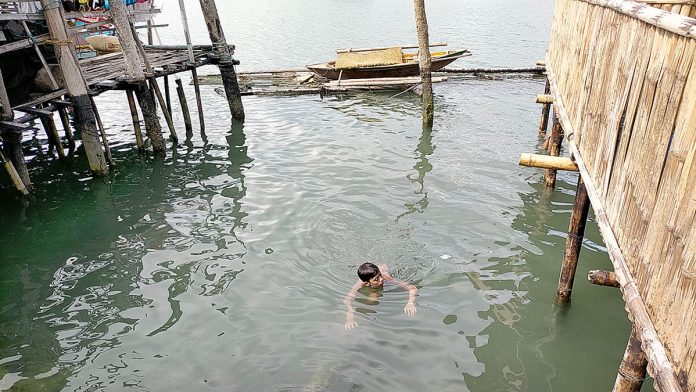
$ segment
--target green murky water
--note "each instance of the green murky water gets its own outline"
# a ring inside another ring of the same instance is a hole
[[[543,79],[516,77],[488,79],[460,79],[436,86],[436,123],[432,133],[421,130],[419,99],[411,95],[360,94],[343,97],[246,98],[247,124],[231,126],[225,102],[208,86],[202,87],[206,104],[207,138],[196,137],[174,148],[163,161],[140,157],[136,151],[123,94],[107,94],[99,98],[118,165],[110,179],[91,179],[82,161],[66,165],[39,153],[40,134],[25,139],[27,155],[37,156],[30,170],[37,186],[35,202],[18,202],[3,175],[0,187],[0,390],[27,391],[219,391],[593,391],[610,389],[630,330],[618,290],[590,286],[583,277],[588,269],[611,268],[595,224],[589,225],[570,309],[557,309],[553,303],[576,177],[562,173],[556,192],[545,191],[541,171],[516,166],[519,153],[536,150],[539,107],[532,100],[543,88]],[[243,70],[296,66],[329,58],[336,47],[379,45],[415,41],[410,2],[326,1],[226,2],[219,7]],[[457,66],[526,66],[543,57],[552,13],[550,1],[528,0],[521,2],[428,2],[432,39],[469,48],[476,54]],[[365,261],[389,264],[393,274],[420,287],[415,318],[403,315],[406,292],[386,288],[379,300],[356,302],[358,328],[345,332],[342,297],[355,281],[356,267]],[[191,4],[194,37],[204,43],[204,27]],[[162,18],[176,27],[176,3],[168,0]],[[164,42],[176,42],[176,36],[162,32]]]

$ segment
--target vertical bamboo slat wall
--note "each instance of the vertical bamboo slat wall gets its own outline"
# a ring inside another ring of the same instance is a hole
[[[682,388],[696,392],[696,291],[696,130],[696,18],[696,6],[689,2],[668,5],[658,4],[661,9],[678,13],[684,16],[664,15],[644,21],[617,10],[639,9],[639,3],[612,0],[608,5],[599,0],[557,0],[547,62],[555,79],[554,94],[562,103],[561,109],[569,124],[564,124],[566,134],[581,158],[602,206],[638,292]],[[675,29],[658,27],[665,18],[676,20]]]

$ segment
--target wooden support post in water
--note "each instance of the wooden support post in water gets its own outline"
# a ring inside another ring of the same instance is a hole
[[[126,68],[128,75],[134,83],[132,88],[136,95],[142,111],[145,124],[146,132],[152,144],[155,153],[165,153],[166,149],[157,111],[156,105],[154,97],[145,80],[145,74],[141,65],[140,61],[138,41],[132,27],[129,17],[128,11],[123,0],[111,0],[111,12],[113,21],[117,30],[123,53],[126,64]]]
[[[625,353],[619,368],[618,374],[614,385],[613,392],[639,392],[646,377],[646,371],[648,362],[646,356],[641,347],[641,341],[635,328],[633,328],[631,332]]]
[[[233,53],[233,49],[227,44],[218,13],[215,0],[199,0],[204,17],[215,54],[218,58],[218,65],[221,73],[223,84],[227,98],[230,111],[234,119],[244,121],[245,116],[241,96],[241,94],[234,66],[235,62],[232,57]]]
[[[588,279],[590,283],[603,286],[620,288],[620,285],[615,272],[611,271],[601,270],[592,270],[588,272]]]
[[[74,137],[70,123],[67,110],[62,106],[58,111],[60,120],[64,130],[66,138],[68,142],[69,148],[68,152],[71,157],[74,153],[76,144],[74,138]]]
[[[91,170],[98,175],[103,175],[109,172],[104,152],[100,143],[94,112],[88,94],[88,88],[74,52],[74,44],[68,37],[61,0],[41,0],[48,28],[54,43],[54,48],[63,76],[67,91],[74,103],[75,126],[80,132]]]
[[[200,85],[195,64],[196,64],[195,57],[189,31],[189,27],[185,7],[184,0],[179,0],[179,4],[182,21],[190,64],[191,64],[191,71],[197,103],[197,106],[201,133],[205,133],[205,126],[202,102],[200,91]]]
[[[427,20],[424,0],[414,0],[414,6],[416,21],[416,26],[419,44],[419,50],[418,55],[420,71],[420,75],[422,83],[422,120],[424,126],[431,127],[434,121],[434,113],[432,85],[431,65],[432,61],[430,52],[428,24]]]
[[[171,98],[169,82],[169,77],[170,76],[166,75],[163,77],[164,81],[165,99],[166,105],[166,109],[170,116],[172,115],[172,111]]]
[[[52,113],[50,114],[40,115],[40,120],[50,143],[56,148],[59,158],[64,159],[66,156],[58,132]]]
[[[543,105],[541,113],[540,121],[539,130],[538,129],[540,135],[546,135],[551,105],[552,104],[548,103]],[[549,96],[551,92],[550,87],[550,83],[547,77],[546,80],[544,94]]]
[[[548,140],[548,144],[549,155],[554,156],[559,156],[560,154],[562,140],[563,136],[561,124],[556,115],[554,115],[552,130],[550,136],[547,136]],[[553,169],[547,169],[545,172],[545,183],[548,188],[555,188],[556,177],[557,171]]]
[[[93,106],[102,142],[105,150],[107,162],[111,168],[113,166],[113,161],[108,141],[103,123],[99,114],[98,109],[95,102],[93,97],[90,96],[91,101]]]
[[[590,205],[589,197],[582,176],[578,176],[578,181],[575,200],[573,205],[563,259],[563,261],[558,285],[556,299],[557,303],[568,303],[570,299],[579,256],[581,248]]]
[[[190,137],[192,133],[192,126],[191,121],[190,114],[184,91],[181,79],[176,79],[177,88],[177,92],[179,99],[185,124],[187,137]]]
[[[136,140],[136,142],[138,149],[143,150],[144,148],[144,143],[138,114],[133,91],[129,89],[126,92],[132,119],[133,123]]]
[[[11,179],[13,184],[17,190],[25,196],[29,194],[29,192],[19,175],[13,163],[5,157],[5,156],[0,149],[0,159],[5,167]]]
[[[3,134],[3,147],[6,160],[7,158],[12,163],[21,180],[28,192],[31,192],[33,188],[25,158],[22,151],[21,144],[22,137],[21,132],[15,131],[5,131]]]
[[[166,109],[166,103],[160,89],[153,69],[142,44],[139,40],[136,40],[136,45],[145,65],[146,70],[151,76],[148,77],[151,87],[162,109],[163,116],[164,116],[170,131],[170,136],[173,142],[177,143],[178,139],[175,127],[171,116]],[[130,27],[133,36],[137,37],[136,30],[131,22]]]

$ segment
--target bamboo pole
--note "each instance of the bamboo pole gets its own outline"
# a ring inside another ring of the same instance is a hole
[[[536,103],[544,104],[545,105],[552,104],[553,102],[553,96],[552,96],[548,94],[544,94],[542,95],[537,95],[536,99]]]
[[[549,104],[544,104],[542,108],[539,129],[539,135],[545,135],[547,131],[548,125],[549,116],[551,105]],[[544,94],[550,94],[550,84],[547,78],[546,82]]]
[[[26,21],[22,20],[21,23],[24,30],[28,37],[34,42],[33,46],[43,66],[47,73],[47,75],[53,86],[56,90],[60,88],[54,77],[52,72],[45,59],[39,47],[39,46],[27,24]]]
[[[200,85],[196,68],[196,63],[192,43],[190,36],[189,28],[186,11],[184,3],[184,0],[179,0],[179,4],[180,10],[187,48],[193,81],[196,98],[201,133],[205,132],[205,126],[204,115],[200,90]]]
[[[588,193],[581,175],[578,180],[575,201],[572,210],[561,270],[557,291],[556,300],[559,303],[568,303],[570,300],[578,260],[584,235],[585,227],[588,215],[590,204]]]
[[[74,43],[68,38],[61,0],[41,0],[48,28],[52,38],[55,52],[59,62],[67,91],[74,103],[75,123],[76,127],[80,132],[91,170],[98,175],[103,175],[107,173],[108,169],[104,152],[100,144],[94,112],[88,94],[88,89],[74,52]]]
[[[64,149],[62,145],[54,119],[52,113],[50,114],[45,114],[39,115],[40,120],[49,141],[55,147],[58,154],[59,158],[63,159],[66,157]]]
[[[560,154],[562,140],[563,136],[562,133],[563,131],[560,123],[556,115],[554,114],[552,130],[549,136],[548,145],[549,155],[554,156],[559,156]],[[546,169],[544,177],[546,186],[552,189],[555,187],[556,177],[556,170],[552,169]]]
[[[522,153],[519,160],[519,165],[523,166],[557,170],[574,171],[578,171],[578,167],[572,159],[567,157],[556,157],[545,155]]]
[[[188,138],[192,133],[192,127],[190,114],[182,82],[180,79],[176,79],[177,88],[176,88],[180,103],[184,120],[187,136]]]
[[[2,106],[2,111],[1,116],[2,120],[9,121],[14,119],[14,114],[9,97],[1,70],[0,71],[0,103]]]
[[[641,341],[634,326],[631,332],[625,353],[621,362],[613,390],[613,392],[639,392],[646,376],[646,371],[648,362],[646,356],[641,347]]]
[[[67,110],[62,106],[58,111],[61,122],[65,134],[66,140],[67,138],[69,148],[68,153],[71,157],[74,153],[76,144],[74,138],[74,137],[70,123]]]
[[[133,91],[129,89],[126,92],[127,97],[131,114],[136,140],[136,142],[138,149],[143,150],[144,148],[144,143],[138,114]]]
[[[230,111],[234,119],[244,121],[245,115],[238,82],[235,69],[234,70],[233,49],[227,43],[222,27],[215,2],[215,0],[199,0],[203,14],[214,50],[215,55],[218,57],[218,65],[221,72],[223,83],[227,98]]]
[[[141,55],[147,71],[151,76],[147,77],[149,81],[162,110],[163,115],[170,131],[170,137],[174,143],[178,143],[178,139],[175,127],[171,116],[166,109],[166,103],[160,89],[153,70],[143,46],[139,40],[136,40],[136,45]],[[134,26],[131,23],[130,26],[133,36],[137,36]]]
[[[114,24],[118,32],[119,40],[120,41],[128,75],[134,83],[133,90],[136,95],[142,111],[147,135],[150,139],[155,153],[166,153],[166,148],[158,115],[154,96],[151,90],[147,87],[146,78],[140,60],[138,43],[139,43],[133,30],[128,11],[123,0],[111,0],[111,12]],[[164,111],[166,111],[165,106],[162,106]],[[146,56],[144,61],[147,61]]]
[[[163,79],[164,79],[165,100],[166,105],[166,109],[170,116],[172,115],[171,97],[170,90],[169,81],[169,77],[168,75],[164,75]]]
[[[419,59],[420,75],[422,83],[422,120],[424,126],[431,127],[434,121],[433,94],[432,89],[431,60],[431,56],[429,48],[429,38],[428,25],[424,0],[414,0],[414,7],[416,19],[416,26],[419,43]]]
[[[523,73],[540,74],[545,72],[545,67],[534,67],[532,68],[467,68],[463,69],[451,68],[445,68],[437,70],[436,73],[454,73],[469,74],[506,73]]]
[[[620,284],[617,279],[616,273],[612,271],[598,270],[592,270],[588,272],[588,281],[593,284],[598,285],[610,287],[620,287]]]
[[[28,192],[32,191],[33,187],[24,155],[22,151],[21,144],[22,137],[21,132],[13,131],[3,132],[3,147],[5,155],[13,165],[18,175]]]
[[[336,53],[348,53],[357,52],[372,51],[390,49],[397,47],[404,49],[416,49],[420,48],[420,44],[413,44],[411,45],[398,46],[386,47],[362,48],[356,48],[340,49],[336,50]],[[449,44],[445,42],[441,42],[437,43],[433,43],[429,44],[429,47],[437,47],[446,46]]]
[[[19,175],[13,163],[5,157],[0,149],[0,161],[2,161],[11,179],[13,184],[17,190],[25,196],[29,194],[29,192],[26,187]]]
[[[102,121],[97,107],[93,97],[90,96],[91,101],[93,106],[102,142],[105,151],[107,162],[111,168],[114,164],[109,145],[104,126]]]

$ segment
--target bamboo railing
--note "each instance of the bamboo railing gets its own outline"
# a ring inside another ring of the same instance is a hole
[[[689,3],[664,5],[670,10],[678,9],[680,14],[668,12],[633,1],[608,0],[556,0],[556,10],[547,60],[547,67],[555,107],[568,139],[569,146],[587,186],[596,217],[609,251],[631,319],[643,342],[643,348],[649,360],[649,370],[661,391],[674,390],[696,391],[696,272],[696,20],[685,15],[694,15],[694,7]]]

